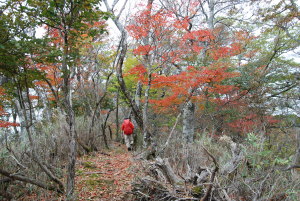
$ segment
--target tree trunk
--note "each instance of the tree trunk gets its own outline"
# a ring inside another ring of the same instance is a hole
[[[107,89],[110,77],[113,73],[111,72],[107,77],[105,88],[103,94],[98,101],[97,101],[94,109],[93,112],[91,123],[89,130],[89,134],[88,135],[90,136],[95,123],[96,117],[96,116],[98,109],[100,106],[102,102],[106,96],[107,92]]]
[[[147,87],[145,91],[145,101],[143,109],[143,126],[144,124],[143,131],[143,145],[145,148],[149,146],[151,143],[151,137],[148,126],[149,125],[148,118],[148,109],[149,99],[149,95],[151,84],[151,74],[149,74],[148,77],[148,83]]]
[[[188,101],[185,105],[183,109],[183,135],[186,142],[189,143],[193,142],[194,132],[194,121],[195,105],[190,101]]]
[[[120,128],[119,121],[119,93],[120,93],[118,89],[117,93],[116,102],[116,118],[115,116],[116,120],[116,139],[119,143],[120,142],[122,138],[120,132],[119,133]]]
[[[209,3],[208,7],[209,5],[208,23],[207,21],[209,29],[213,29],[214,27],[214,22],[215,14],[214,10],[215,4],[215,0],[210,0]]]
[[[68,66],[69,46],[68,39],[67,30],[65,30],[60,32],[61,36],[63,39],[64,45],[63,43],[64,50],[62,58],[63,85],[62,89],[64,97],[63,99],[63,103],[64,109],[66,113],[66,121],[68,125],[68,142],[69,144],[68,163],[66,189],[66,194],[67,200],[75,200],[74,196],[75,178],[75,174],[76,152],[76,147],[77,148],[75,128],[75,120],[74,113],[72,105],[72,96],[70,78],[71,70],[71,66]]]
[[[142,83],[139,81],[138,80],[135,96],[135,102],[138,108],[140,108],[141,104],[140,103],[142,92]]]
[[[120,45],[121,51],[120,51],[118,60],[116,66],[117,69],[116,70],[117,74],[118,82],[120,86],[121,92],[122,92],[131,108],[136,121],[140,129],[143,130],[143,122],[142,113],[128,92],[123,76],[122,70],[123,64],[126,55],[127,49],[127,45],[125,41],[127,39],[125,38],[126,34],[127,33],[123,32],[121,42],[120,40]]]
[[[115,15],[115,5],[117,4],[118,0],[114,1],[111,8],[109,4],[108,5],[108,0],[103,0],[104,3],[108,11],[112,13],[115,17],[111,18],[119,30],[121,34],[121,37],[118,49],[119,53],[116,60],[117,62],[115,65],[116,69],[117,79],[120,86],[120,89],[131,108],[134,116],[134,118],[139,127],[142,131],[144,130],[143,126],[144,126],[142,114],[142,112],[138,106],[137,105],[135,101],[128,92],[125,82],[124,82],[122,70],[124,60],[126,55],[127,49],[127,41],[126,43],[127,37],[127,33],[125,27],[120,23],[119,18],[122,12],[127,1],[126,0],[124,4],[118,15]],[[152,0],[148,0],[148,3],[154,1]]]
[[[107,127],[107,123],[109,116],[111,112],[111,109],[108,114],[106,116],[104,121],[101,125],[102,135],[104,143],[106,148],[109,149],[108,143],[107,139],[106,132],[105,132]]]
[[[295,130],[296,137],[297,143],[297,145],[296,152],[293,159],[293,166],[300,166],[300,125],[299,125],[294,128]],[[300,178],[300,174],[298,169],[294,168],[292,171],[292,174],[295,175],[293,178]]]

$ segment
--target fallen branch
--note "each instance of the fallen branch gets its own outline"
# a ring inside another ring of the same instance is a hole
[[[284,171],[287,171],[293,169],[300,168],[300,165],[292,165],[290,166],[289,166],[283,169],[280,170]]]
[[[23,182],[32,184],[42,188],[45,189],[57,192],[58,193],[63,194],[64,192],[59,188],[55,186],[49,185],[47,185],[41,182],[34,179],[33,179],[23,176],[10,173],[2,169],[0,169],[0,174],[1,174],[13,180],[18,180]]]
[[[169,159],[162,159],[158,157],[155,164],[162,172],[165,177],[170,184],[172,185],[183,182],[184,180],[179,178],[174,172],[174,171],[171,166],[168,160]]]

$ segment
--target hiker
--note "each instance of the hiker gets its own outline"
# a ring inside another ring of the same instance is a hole
[[[122,124],[122,127],[121,128],[123,132],[124,140],[125,138],[125,143],[129,152],[130,151],[132,150],[133,142],[134,144],[133,136],[134,126],[132,122],[131,121],[130,116],[129,118],[125,118]]]

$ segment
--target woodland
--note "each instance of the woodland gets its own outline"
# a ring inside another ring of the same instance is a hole
[[[237,200],[262,201],[299,200],[300,194],[300,0],[294,0],[67,0],[0,0],[0,200],[171,200],[232,201]],[[131,117],[134,124],[134,150],[129,152],[125,147],[120,127],[125,117]]]

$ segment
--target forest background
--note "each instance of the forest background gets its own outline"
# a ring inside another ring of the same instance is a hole
[[[164,177],[165,182],[171,184],[191,184],[189,196],[193,195],[195,199],[225,199],[268,200],[278,198],[296,200],[299,195],[300,136],[299,104],[300,90],[299,49],[300,39],[299,19],[299,0],[174,0],[150,0],[139,3],[134,1],[60,0],[41,1],[33,0],[6,0],[0,2],[0,100],[0,128],[0,196],[4,199],[19,199],[29,191],[37,192],[42,189],[65,195],[68,200],[77,199],[74,191],[76,156],[110,148],[112,141],[121,141],[120,125],[124,117],[131,116],[136,126],[135,137],[135,148],[146,160],[159,162],[161,170],[157,181]],[[37,30],[44,30],[38,35]]]

